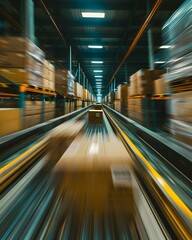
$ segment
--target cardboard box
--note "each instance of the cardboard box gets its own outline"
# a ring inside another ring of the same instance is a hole
[[[128,96],[128,85],[124,84],[120,84],[117,89],[118,94],[116,99],[121,99],[122,101],[126,101]]]
[[[102,110],[102,105],[100,104],[94,104],[93,107],[94,110]]]
[[[127,220],[134,214],[133,193],[130,169],[129,170],[130,157],[122,143],[110,135],[108,141],[97,141],[98,138],[93,136],[89,139],[86,137],[77,137],[59,160],[54,169],[55,177],[59,178],[59,189],[63,194],[68,193],[70,205],[74,207],[77,210],[78,214],[84,213],[85,209],[87,214],[103,214],[108,213],[112,216],[122,216],[125,214]]]
[[[88,93],[87,89],[83,88],[83,99],[86,100],[88,99]]]
[[[103,123],[103,110],[89,110],[88,115],[88,120],[89,124],[99,124]]]
[[[0,135],[1,137],[7,135],[21,130],[22,128],[21,118],[21,114],[20,109],[14,108],[0,108]]]
[[[165,94],[166,92],[166,84],[163,78],[161,78],[154,81],[154,94],[156,95],[161,94]]]

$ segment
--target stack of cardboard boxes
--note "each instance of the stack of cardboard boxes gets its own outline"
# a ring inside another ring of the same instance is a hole
[[[43,112],[44,116],[44,121],[47,121],[54,118],[55,116],[55,101],[46,101],[42,104],[46,104],[44,106],[44,114]]]
[[[43,101],[37,100],[32,100],[34,101],[27,100],[26,102],[25,100],[24,117],[24,128],[32,127],[33,126],[41,123],[43,119],[42,118],[42,113]]]
[[[172,93],[169,109],[170,118],[169,119],[170,124],[169,127],[170,131],[180,140],[189,144],[190,146],[192,143],[192,133],[191,129],[192,123],[191,119],[192,113],[192,68],[191,70],[192,62],[192,55],[191,32],[191,1],[184,1],[183,3],[175,13],[169,18],[165,24],[162,29],[164,44],[170,46],[167,52],[167,56],[166,67],[168,68],[168,72],[164,76],[165,81],[169,88],[169,92]]]
[[[44,59],[43,66],[43,87],[47,89],[49,89],[55,91],[55,68],[49,61],[45,60]]]
[[[163,73],[163,71],[161,70],[153,70],[141,69],[135,73],[130,77],[130,81],[129,96],[142,95],[152,95],[154,91],[153,86],[153,81],[159,78]]]
[[[68,70],[64,69],[65,70],[56,70],[55,75],[55,82],[56,80],[55,87],[56,91],[62,95],[67,95],[74,96],[74,77]]]
[[[158,95],[165,92],[165,85],[163,79],[164,78],[160,78],[164,71],[160,70],[152,70],[142,69],[133,74],[130,78],[130,85],[128,88],[128,117],[129,117],[140,124],[150,128],[157,127],[162,127],[166,116],[165,109],[165,100],[159,101],[151,100],[151,96],[155,94]]]
[[[81,85],[77,82],[75,82],[74,85],[74,91],[75,97],[80,98],[84,97],[83,96],[82,91],[83,93],[83,89],[82,85]]]
[[[120,84],[117,89],[117,93],[116,91],[115,94],[114,109],[117,111],[118,111],[124,115],[127,115],[127,110],[128,104],[127,106],[128,90],[128,85],[126,84]]]
[[[39,49],[36,45],[26,38],[16,37],[0,37],[0,75],[1,75],[16,83],[30,85],[39,87],[43,87],[43,67],[44,55],[43,51]]]

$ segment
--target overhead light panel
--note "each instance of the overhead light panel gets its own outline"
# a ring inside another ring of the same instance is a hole
[[[92,72],[103,72],[103,70],[95,70]]]
[[[105,18],[105,13],[103,12],[81,12],[82,16],[82,17],[87,18]]]
[[[94,79],[97,81],[102,81],[102,79]]]
[[[162,64],[166,62],[164,61],[156,61],[155,63],[158,64]]]
[[[104,62],[102,61],[91,61],[91,63],[96,64],[102,64]]]
[[[104,76],[95,76],[95,78],[102,78]]]
[[[103,46],[95,45],[89,45],[88,48],[92,48],[99,49],[103,48]]]
[[[167,49],[171,47],[171,45],[163,45],[158,48],[162,49]]]

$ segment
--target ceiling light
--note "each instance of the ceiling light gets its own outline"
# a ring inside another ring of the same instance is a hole
[[[102,79],[94,79],[97,81],[102,81]]]
[[[91,63],[100,64],[104,63],[102,62],[104,61],[91,61]]]
[[[104,76],[95,76],[95,78],[102,78]]]
[[[95,70],[92,72],[103,72],[103,70]]]
[[[158,64],[162,64],[166,62],[164,61],[156,61],[155,63]]]
[[[105,13],[103,12],[81,12],[82,16],[82,17],[87,18],[105,18]]]
[[[96,85],[101,85],[101,83],[100,82],[96,82]]]
[[[88,48],[92,48],[99,49],[103,48],[103,46],[91,45],[89,45]]]
[[[163,45],[158,48],[162,49],[167,49],[171,47],[171,45]]]

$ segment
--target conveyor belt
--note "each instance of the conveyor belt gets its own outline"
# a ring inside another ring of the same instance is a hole
[[[142,216],[137,216],[141,213],[136,213],[133,221],[129,221],[129,217],[125,215],[119,217],[118,213],[114,215],[107,211],[103,214],[89,214],[85,211],[83,215],[79,217],[76,210],[69,201],[68,195],[60,191],[58,180],[50,172],[53,166],[53,163],[48,162],[49,156],[47,153],[44,157],[40,156],[34,164],[18,178],[4,193],[2,197],[2,227],[3,232],[2,239],[82,239],[146,239],[146,237],[152,239],[164,239],[177,237],[178,230],[173,227],[175,223],[171,221],[166,223],[169,219],[164,212],[160,214],[157,210],[161,210],[158,204],[166,204],[166,211],[175,209],[175,203],[171,201],[167,201],[166,197],[160,198],[165,194],[162,190],[158,192],[156,186],[157,182],[151,181],[143,167],[139,162],[132,167],[137,169],[137,180],[134,180],[134,185],[137,189],[137,196],[141,195],[139,204],[142,205],[144,200],[146,204],[151,204],[148,208],[148,216],[145,212],[145,218],[152,218],[147,220],[149,227],[144,226]],[[107,141],[110,135],[115,135],[106,117],[104,117],[104,124],[98,126],[85,124],[86,127],[84,135],[90,143],[95,139],[101,143]],[[176,221],[175,217],[179,217],[179,232],[180,236],[188,236],[184,234],[190,234],[190,226],[186,220],[186,215],[182,216],[183,220],[180,219],[181,215],[177,213],[172,220]],[[186,183],[183,175],[179,182],[181,187],[177,192],[183,191],[182,200],[186,202],[190,208],[189,194],[191,186]],[[122,123],[115,114],[113,117],[117,125],[116,132],[118,127],[122,127]],[[143,143],[136,142],[139,151],[144,150]],[[138,159],[138,155],[131,151],[132,159]],[[123,141],[125,141],[127,130],[124,126],[123,131],[124,137]],[[149,148],[150,154],[146,155],[147,159],[153,155]],[[155,194],[162,194],[155,198],[151,192],[155,192]],[[162,178],[166,177],[161,171],[159,176]],[[165,221],[162,221],[162,214],[166,215]],[[149,184],[142,180],[145,176]],[[160,224],[153,229],[149,229],[156,224]],[[167,171],[166,163],[162,170]],[[142,175],[138,172],[141,168],[143,169]],[[143,194],[139,188],[146,190]],[[157,152],[154,160],[157,161]],[[154,166],[153,161],[148,162]],[[169,186],[174,189],[173,185]],[[154,222],[152,225],[148,223]],[[133,133],[128,133],[129,136]],[[80,139],[78,135],[77,139]],[[115,128],[114,122],[113,127]]]

